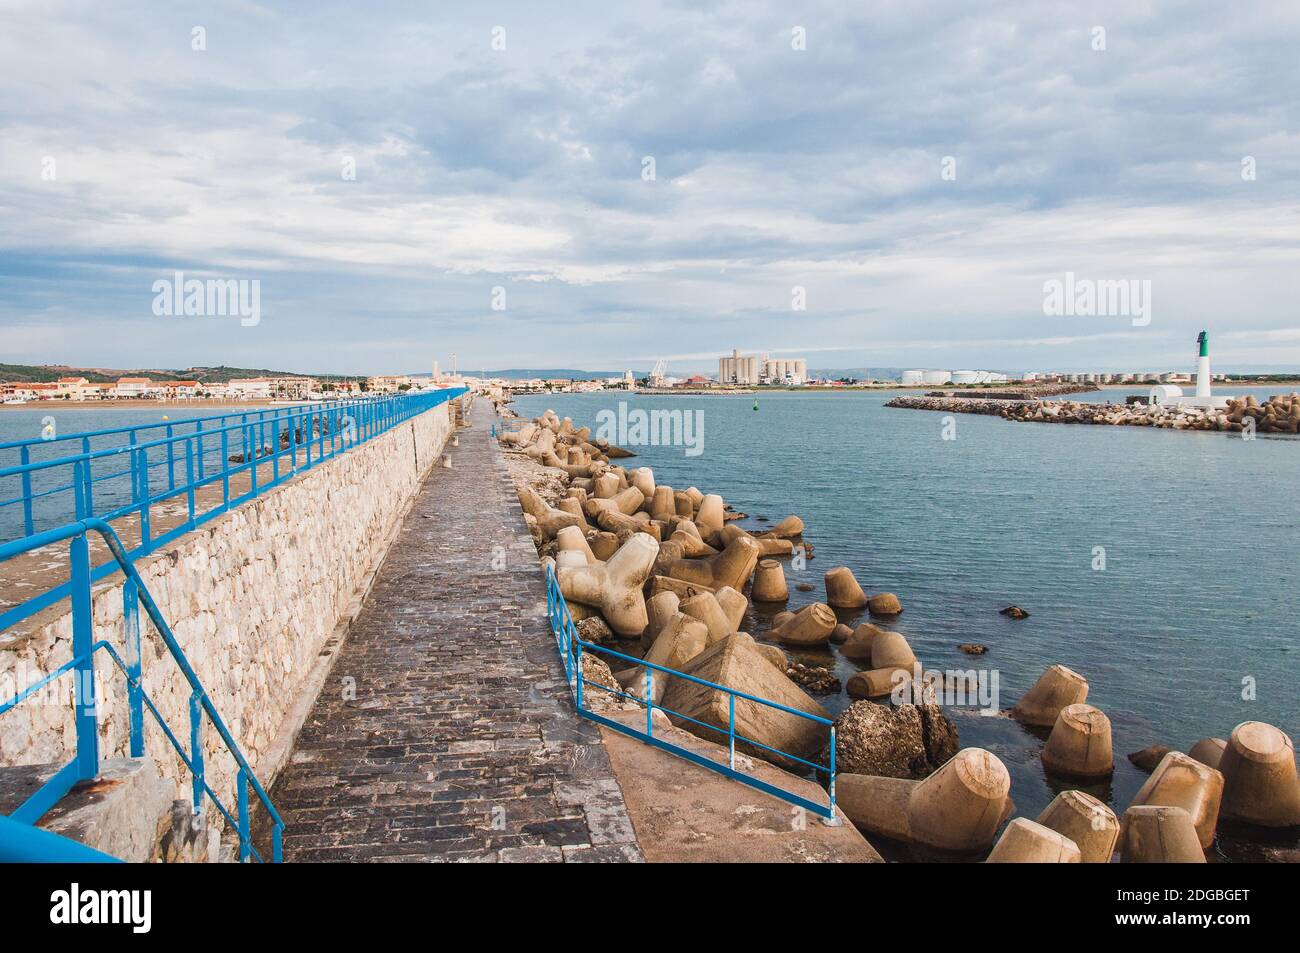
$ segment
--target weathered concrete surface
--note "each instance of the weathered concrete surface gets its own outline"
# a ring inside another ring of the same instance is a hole
[[[39,822],[40,827],[126,861],[140,863],[152,861],[157,853],[159,819],[166,814],[171,803],[172,785],[161,778],[151,758],[110,758],[102,762],[99,777],[93,781],[75,785]],[[0,814],[10,814],[64,765],[59,763],[0,768]]]
[[[461,434],[458,448],[448,447],[453,469],[436,468],[424,485],[367,597],[272,795],[288,826],[283,843],[289,861],[637,861],[643,858],[597,727],[575,715],[545,614],[545,582],[502,456],[488,436],[491,409],[482,401],[470,413],[475,429]]]
[[[825,826],[819,818],[781,800],[610,729],[601,728],[614,772],[620,781],[640,846],[648,862],[884,862],[882,858],[840,811],[841,826]],[[737,754],[737,763],[753,776],[817,802],[825,802],[826,792],[813,782],[793,776],[768,763]],[[675,744],[725,764],[728,751],[658,720],[654,730]],[[644,711],[605,714],[609,717],[643,729]]]

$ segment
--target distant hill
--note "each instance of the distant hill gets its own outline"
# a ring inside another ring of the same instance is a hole
[[[215,367],[193,367],[184,369],[138,368],[129,369],[76,367],[64,365],[34,365],[0,364],[0,381],[21,382],[51,382],[63,377],[84,377],[92,383],[112,382],[124,376],[148,377],[156,381],[179,380],[195,380],[206,383],[219,383],[238,378],[308,376],[321,380],[337,380],[350,379],[345,375],[317,374],[301,374],[289,371],[221,366]]]

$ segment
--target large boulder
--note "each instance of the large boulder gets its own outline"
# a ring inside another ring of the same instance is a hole
[[[753,640],[742,632],[710,645],[681,670],[695,677],[822,718],[829,717],[824,709],[759,652]],[[735,700],[735,733],[768,747],[809,761],[826,745],[828,726],[738,696]],[[706,740],[726,745],[729,720],[730,693],[675,677],[666,686],[663,703],[675,725]],[[757,746],[737,740],[737,749],[787,768],[798,764]]]
[[[858,701],[846,708],[836,720],[837,770],[849,773],[913,779],[924,778],[951,758],[958,749],[958,730],[937,705],[918,706],[907,704],[891,708],[868,701]]]

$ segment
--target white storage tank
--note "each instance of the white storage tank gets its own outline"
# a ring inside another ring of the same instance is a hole
[[[928,385],[940,385],[948,383],[951,379],[951,373],[946,370],[926,370],[923,376],[923,382]]]
[[[981,372],[965,370],[959,370],[952,373],[952,380],[954,384],[974,384],[981,380]]]
[[[901,383],[906,386],[914,386],[921,385],[924,381],[924,372],[920,370],[905,370],[902,374]]]

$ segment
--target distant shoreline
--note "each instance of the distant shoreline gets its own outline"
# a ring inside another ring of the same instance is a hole
[[[175,401],[140,400],[110,400],[80,401],[55,399],[31,401],[21,404],[10,404],[0,403],[0,411],[47,410],[51,409],[80,410],[151,409],[178,409],[191,408],[212,409],[227,408],[233,410],[254,407],[288,406],[292,404],[311,403],[307,401],[274,401],[267,399],[253,399],[234,401],[203,399]]]

